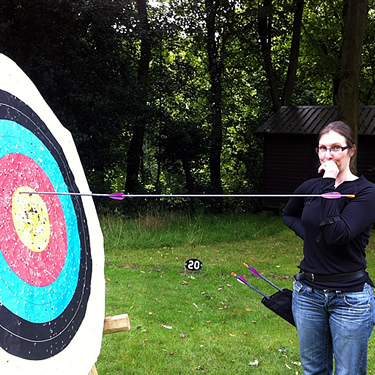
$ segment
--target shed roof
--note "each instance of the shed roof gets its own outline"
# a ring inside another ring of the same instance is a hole
[[[282,106],[279,110],[274,113],[262,126],[257,129],[257,133],[276,134],[318,134],[322,127],[330,122],[337,120],[338,111],[337,107],[329,106],[300,106],[296,107]],[[375,135],[375,106],[360,106],[359,112],[360,113],[358,135]]]

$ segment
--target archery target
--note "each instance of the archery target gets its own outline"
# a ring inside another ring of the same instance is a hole
[[[25,194],[38,191],[79,192],[76,176],[87,192],[88,187],[81,166],[77,167],[77,158],[68,160],[66,151],[56,136],[60,131],[53,120],[53,133],[42,117],[24,101],[9,91],[0,89],[0,191],[1,195],[0,216],[0,367],[15,375],[33,367],[40,374],[55,373],[62,374],[75,368],[75,374],[87,374],[94,364],[99,353],[104,317],[104,278],[97,280],[97,275],[103,277],[103,253],[101,232],[91,198],[76,196]],[[36,106],[47,111],[47,119],[52,117],[49,109],[38,93],[42,104]],[[27,83],[34,92],[35,88],[27,78]],[[92,229],[96,230],[94,242]],[[65,128],[61,134],[66,138]],[[72,155],[77,155],[74,147]],[[89,203],[82,201],[88,198]]]

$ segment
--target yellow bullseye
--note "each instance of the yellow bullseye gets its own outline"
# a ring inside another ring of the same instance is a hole
[[[48,211],[46,204],[38,194],[20,194],[19,191],[35,191],[28,186],[22,186],[15,191],[12,198],[12,217],[16,232],[23,244],[31,250],[38,253],[43,251],[47,248],[49,241],[51,232]]]

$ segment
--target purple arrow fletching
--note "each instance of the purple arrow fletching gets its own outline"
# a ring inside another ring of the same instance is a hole
[[[323,199],[324,198],[333,199],[341,198],[341,194],[338,192],[330,192],[322,194]]]
[[[239,282],[241,282],[245,284],[248,284],[247,280],[243,277],[238,275],[233,272],[232,271],[232,276],[235,276]]]
[[[355,195],[353,194],[343,195],[338,192],[329,192],[321,195],[321,197],[331,199],[335,199],[343,197],[351,198],[355,198]]]
[[[254,275],[258,277],[262,277],[261,275],[254,267],[250,267],[248,264],[244,263],[244,266],[248,268]]]
[[[253,267],[249,267],[250,271],[255,275],[258,277],[261,277],[261,274]]]
[[[113,199],[118,200],[123,200],[125,198],[125,194],[123,193],[111,193],[113,194],[109,194],[108,196]]]
[[[242,282],[248,285],[249,284],[247,280],[243,277],[238,275],[235,276]]]

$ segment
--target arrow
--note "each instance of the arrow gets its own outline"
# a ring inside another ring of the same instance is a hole
[[[269,297],[253,286],[249,283],[247,281],[244,277],[238,275],[233,272],[232,271],[232,276],[235,276],[239,282],[240,282],[248,286],[260,294],[264,297],[268,299],[269,299]]]
[[[117,200],[122,200],[125,198],[266,198],[264,197],[271,198],[280,197],[284,198],[291,197],[319,197],[329,199],[336,199],[344,197],[353,198],[356,196],[352,194],[344,195],[338,192],[330,192],[322,194],[136,194],[114,193],[107,194],[87,193],[61,192],[45,192],[27,191],[23,191],[19,194],[28,194],[51,195],[83,196],[100,197],[108,197]]]
[[[123,193],[116,193],[106,194],[86,193],[81,193],[61,192],[45,192],[27,191],[18,192],[21,194],[28,194],[49,195],[53,195],[74,196],[81,196],[102,197],[108,197],[117,200],[122,200],[126,197],[128,196]]]
[[[261,274],[253,267],[251,267],[245,263],[244,262],[244,266],[248,268],[254,275],[261,278],[278,290],[281,291],[283,290],[281,289],[265,277]]]

